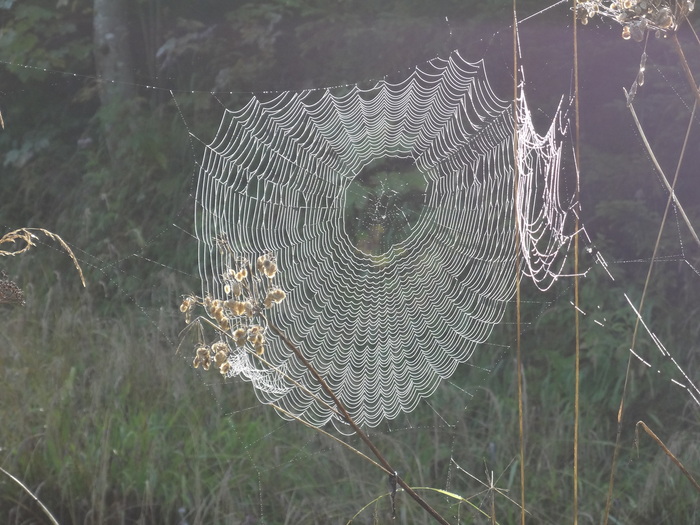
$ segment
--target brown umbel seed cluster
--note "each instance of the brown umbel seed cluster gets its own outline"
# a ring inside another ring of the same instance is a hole
[[[695,0],[589,0],[578,2],[577,7],[577,17],[585,26],[591,18],[597,16],[611,18],[623,26],[622,37],[627,40],[632,39],[638,42],[642,41],[648,32],[653,32],[658,39],[670,31],[675,31],[681,21],[686,18],[688,14],[694,10]]]
[[[0,304],[23,305],[25,304],[24,293],[15,282],[8,278],[8,277],[3,270],[0,274]]]
[[[195,325],[199,327],[200,341],[196,344],[193,366],[209,370],[213,364],[217,367],[221,374],[227,376],[232,372],[233,356],[242,351],[249,351],[260,357],[264,354],[267,342],[266,337],[266,318],[263,312],[282,302],[286,297],[286,292],[274,283],[274,279],[277,274],[277,264],[272,254],[264,254],[257,258],[254,272],[247,260],[242,259],[232,268],[228,268],[222,276],[223,297],[212,297],[208,295],[202,298],[192,295],[185,296],[180,306],[180,310],[185,316],[185,320],[189,327]],[[217,341],[210,344],[205,343],[203,335],[205,325],[212,326],[217,334]],[[193,314],[198,307],[202,308],[207,316],[198,316],[193,320]]]

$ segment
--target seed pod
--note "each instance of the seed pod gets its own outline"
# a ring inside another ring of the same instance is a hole
[[[280,288],[274,288],[268,292],[268,297],[269,295],[270,299],[276,303],[280,303],[281,302],[285,299],[286,295],[286,293]]]
[[[234,331],[233,336],[236,342],[237,346],[241,346],[240,347],[244,346],[247,340],[247,334],[245,329],[243,328],[238,328],[238,329]]]
[[[269,278],[271,279],[275,276],[277,271],[277,267],[275,263],[272,261],[268,259],[266,259],[263,264],[264,270],[265,275]]]
[[[183,300],[180,306],[180,311],[184,313],[188,311],[192,307],[193,303],[193,298],[190,296],[186,296]]]
[[[262,255],[257,259],[256,264],[256,268],[258,272],[264,272],[264,265],[267,260],[267,256],[266,255]]]
[[[632,39],[636,41],[636,42],[640,42],[644,39],[644,35],[645,31],[644,30],[640,24],[635,24],[630,27],[630,32]]]
[[[220,367],[227,359],[227,353],[224,351],[221,351],[217,352],[214,359],[217,366]]]
[[[212,351],[217,354],[221,352],[225,352],[228,350],[228,346],[225,342],[221,341],[218,341],[212,344]]]
[[[244,304],[244,311],[246,316],[251,318],[254,314],[254,309],[252,304],[249,300],[242,304]]]
[[[640,87],[644,85],[645,78],[644,74],[644,70],[640,70],[638,73],[636,81],[637,83]]]

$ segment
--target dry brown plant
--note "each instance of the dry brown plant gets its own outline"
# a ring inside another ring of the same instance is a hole
[[[15,245],[8,249],[4,249],[0,248],[0,256],[16,256],[24,253],[36,246],[36,242],[39,238],[37,233],[43,234],[50,239],[59,243],[61,247],[70,257],[80,276],[83,287],[87,285],[81,268],[76,257],[71,249],[60,236],[42,228],[21,228],[7,233],[0,238],[0,246],[10,244]],[[11,304],[24,305],[24,295],[22,290],[15,282],[8,278],[4,271],[0,276],[0,304]]]

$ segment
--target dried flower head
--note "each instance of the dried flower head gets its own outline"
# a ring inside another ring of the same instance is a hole
[[[3,270],[0,275],[0,304],[24,305],[25,301],[23,292],[15,282],[8,278]]]

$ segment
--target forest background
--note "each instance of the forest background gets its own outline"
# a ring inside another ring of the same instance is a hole
[[[240,106],[255,92],[330,86],[377,79],[457,49],[470,61],[485,57],[499,94],[512,93],[512,48],[506,44],[513,4],[507,1],[319,0],[260,1],[184,0],[4,0],[0,2],[0,107],[5,127],[0,132],[0,222],[3,232],[26,226],[46,228],[66,240],[77,255],[89,285],[84,290],[69,258],[51,242],[21,257],[3,259],[2,269],[25,291],[26,306],[0,305],[0,466],[23,481],[63,523],[343,523],[387,490],[385,477],[343,448],[304,425],[281,421],[271,408],[259,406],[248,384],[224,382],[191,370],[190,348],[176,352],[183,323],[177,308],[183,294],[199,291],[195,241],[192,237],[193,189],[202,146],[188,137],[213,138],[223,108]],[[616,282],[592,275],[582,281],[582,302],[608,311],[609,330],[582,332],[581,517],[597,524],[605,506],[616,423],[635,315],[621,299],[623,291],[639,299],[667,196],[633,127],[622,91],[636,77],[642,45],[621,39],[618,25],[600,21],[581,28],[581,192],[584,224],[595,245],[614,266]],[[501,353],[477,352],[473,367],[462,367],[454,380],[478,392],[467,407],[455,405],[443,390],[436,395],[446,421],[460,420],[459,427],[445,430],[432,410],[417,410],[412,430],[399,437],[377,430],[378,443],[390,450],[414,485],[448,489],[485,506],[495,496],[500,523],[512,523],[519,511],[513,502],[454,470],[454,459],[483,481],[492,470],[510,498],[519,494],[517,410],[513,347]],[[526,386],[528,506],[533,524],[570,522],[572,501],[573,373],[574,336],[570,281],[543,298],[526,289],[534,306],[522,335]],[[634,423],[643,418],[694,472],[700,472],[698,408],[670,384],[635,362],[632,368],[611,523],[692,523],[700,516],[697,494],[651,440],[640,439],[635,449]],[[699,339],[698,277],[684,262],[700,263],[697,247],[689,246],[681,258],[677,233],[662,238],[663,265],[653,274],[644,315],[693,378]],[[561,5],[528,21],[523,57],[531,106],[549,114],[572,89],[573,47],[570,8]],[[638,112],[661,163],[672,173],[693,100],[671,45],[663,40],[652,42],[655,71],[639,94]],[[36,523],[46,520],[35,501],[6,476],[0,477],[0,520],[6,523]],[[699,149],[690,148],[677,190],[694,225],[700,217]],[[487,522],[478,512],[438,494],[429,498],[456,522]],[[356,518],[357,523],[385,522],[391,507],[384,498]],[[405,523],[429,522],[422,510],[400,499],[399,517]],[[515,337],[511,311],[492,339],[510,346]],[[518,1],[523,17],[547,6],[539,1]],[[693,71],[700,71],[700,50],[686,53]]]

